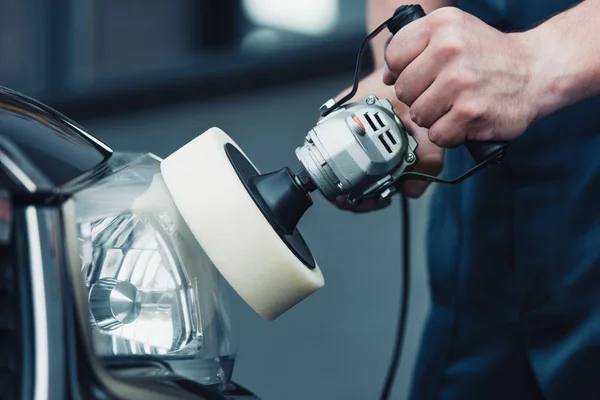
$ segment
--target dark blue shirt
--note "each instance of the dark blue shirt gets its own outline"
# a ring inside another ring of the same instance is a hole
[[[557,112],[535,123],[518,139],[513,142],[503,162],[487,168],[458,186],[438,185],[432,199],[430,226],[427,243],[431,285],[432,309],[415,382],[415,398],[488,399],[539,398],[526,393],[538,384],[548,399],[585,399],[600,395],[600,380],[596,378],[600,367],[600,98],[593,98]],[[519,31],[531,28],[578,3],[565,0],[471,0],[458,2],[459,7],[502,31]],[[474,164],[463,148],[447,150],[443,177],[456,177]],[[530,382],[523,378],[530,367],[533,377]],[[438,396],[443,387],[447,388],[446,396]]]

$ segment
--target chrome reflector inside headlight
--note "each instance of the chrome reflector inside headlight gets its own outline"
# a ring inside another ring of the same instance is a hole
[[[85,251],[83,260],[84,272],[89,290],[91,316],[96,329],[103,334],[99,341],[108,347],[102,352],[141,354],[163,354],[190,351],[194,352],[201,344],[201,327],[196,324],[199,316],[193,300],[196,284],[190,280],[186,274],[177,244],[182,240],[167,214],[150,213],[141,215],[129,214],[104,218],[80,224],[82,247]]]
[[[189,230],[174,205],[160,175],[160,160],[150,155],[144,156],[114,153],[110,170],[93,185],[78,192],[74,195],[82,271],[89,301],[89,313],[95,351],[103,357],[150,355],[158,356],[169,363],[175,372],[204,384],[226,384],[230,378],[234,353],[231,341],[231,330],[222,292],[222,281],[219,274]]]

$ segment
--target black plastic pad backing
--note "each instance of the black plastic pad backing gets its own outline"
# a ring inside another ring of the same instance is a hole
[[[314,269],[316,264],[311,252],[298,229],[296,227],[291,234],[286,234],[278,225],[275,218],[270,209],[253,182],[255,178],[261,175],[238,149],[228,142],[225,146],[225,151],[233,167],[241,181],[259,209],[282,240],[293,253],[310,269]]]

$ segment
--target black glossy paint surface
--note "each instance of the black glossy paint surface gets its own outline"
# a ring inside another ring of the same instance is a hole
[[[83,131],[83,129],[56,111],[38,102],[12,90],[0,87],[0,150],[13,155],[15,160],[22,163],[28,163],[28,169],[34,168],[41,173],[48,185],[56,187],[64,184],[86,172],[91,170],[110,157],[112,153],[110,149]]]

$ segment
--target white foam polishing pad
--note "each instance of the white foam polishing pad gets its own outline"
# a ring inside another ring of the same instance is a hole
[[[211,128],[163,160],[161,166],[163,178],[176,206],[193,234],[222,275],[239,295],[262,317],[273,320],[324,285],[324,279],[317,263],[306,263],[306,256],[301,256],[291,243],[298,239],[280,235],[265,216],[247,189],[231,159],[232,148],[254,171],[255,168],[234,141],[224,132],[217,128]]]

